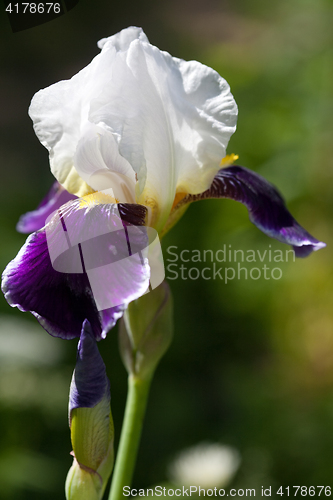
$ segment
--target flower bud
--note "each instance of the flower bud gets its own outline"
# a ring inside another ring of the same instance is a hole
[[[112,470],[114,458],[113,445],[114,430],[110,406],[110,389],[104,363],[100,355],[88,321],[86,320],[83,325],[78,350],[77,360],[71,384],[69,403],[69,420],[74,459],[73,464],[68,474],[65,487],[67,500],[101,500],[105,487]]]
[[[137,376],[142,379],[151,377],[158,363],[168,348],[172,340],[173,328],[173,309],[171,292],[165,280],[161,285],[138,299],[130,303],[120,324],[119,333],[120,350],[124,364],[129,374]]]
[[[94,472],[84,468],[79,464],[75,458],[74,459],[73,464],[70,469],[67,476],[65,488],[66,494],[66,499],[94,500],[98,500],[101,498],[99,492],[98,492],[101,486],[101,479],[98,474]]]

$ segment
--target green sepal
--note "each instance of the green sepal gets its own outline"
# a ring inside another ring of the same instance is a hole
[[[80,466],[75,457],[73,463],[68,473],[66,480],[65,486],[66,500],[99,500],[103,497],[100,494],[102,486],[102,481],[96,472],[87,470],[86,468]]]
[[[90,500],[101,499],[113,468],[114,458],[113,439],[114,441],[114,430],[110,406],[107,396],[93,408],[77,408],[72,411],[70,416],[71,436],[74,458],[73,464],[68,474],[66,482],[66,496],[67,500]],[[86,489],[90,494],[86,494]]]
[[[130,303],[124,314],[123,319],[120,324],[119,333],[120,352],[124,363],[128,373],[143,379],[151,378],[155,370],[158,363],[167,350],[171,342],[173,333],[173,306],[171,293],[167,283],[163,282],[160,286],[134,301]]]
[[[71,411],[71,437],[74,454],[78,462],[91,469],[96,471],[108,452],[109,447],[111,440],[113,443],[113,425],[110,407],[107,401],[102,401],[93,408],[77,408]]]

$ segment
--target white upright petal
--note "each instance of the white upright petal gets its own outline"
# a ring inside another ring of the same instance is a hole
[[[74,158],[74,165],[78,173],[83,180],[96,191],[106,190],[112,188],[116,199],[123,202],[135,203],[135,172],[127,160],[119,154],[118,146],[112,133],[99,126],[90,123],[78,144]]]
[[[118,51],[122,51],[127,50],[131,42],[137,39],[141,41],[149,42],[147,37],[141,28],[132,26],[126,29],[124,29],[118,33],[112,36],[101,39],[97,44],[100,49],[106,50],[114,47]]]
[[[152,223],[158,230],[162,229],[172,207],[176,192],[197,194],[207,189],[219,167],[220,159],[224,157],[228,141],[236,126],[237,107],[226,81],[213,70],[195,61],[188,62],[175,58],[151,45],[141,29],[132,27],[99,42],[101,53],[84,69],[67,82],[61,82],[37,93],[32,102],[30,109],[37,135],[50,152],[51,169],[61,184],[75,192],[81,178],[93,188],[90,176],[96,172],[108,170],[122,176],[131,184],[137,178],[136,201],[152,208],[153,217]],[[91,135],[94,126],[103,131],[97,142]]]

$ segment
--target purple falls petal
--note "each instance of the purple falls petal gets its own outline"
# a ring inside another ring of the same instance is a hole
[[[89,321],[85,320],[83,324],[78,347],[76,364],[70,388],[69,403],[69,415],[73,409],[84,407],[92,408],[98,404],[104,396],[110,402],[110,387],[108,378],[107,378],[105,365],[99,352],[97,346]]]
[[[219,170],[214,179],[209,189],[203,193],[198,195],[189,195],[185,201],[194,201],[209,198],[229,198],[242,203],[247,207],[250,219],[259,229],[269,236],[274,238],[284,243],[290,244],[293,248],[297,257],[306,257],[310,253],[326,246],[326,244],[317,240],[298,224],[287,209],[284,201],[282,197],[275,187],[258,174],[240,166],[231,166]]]
[[[35,210],[28,212],[20,217],[16,227],[17,231],[23,233],[31,233],[44,227],[46,220],[49,216],[52,213],[66,203],[77,198],[76,196],[69,193],[56,181],[52,186],[48,193]]]
[[[82,324],[86,318],[90,321],[95,337],[100,339],[103,328],[100,316],[95,304],[87,275],[83,273],[76,273],[68,274],[55,271],[51,264],[47,244],[45,231],[41,230],[29,236],[26,243],[17,256],[7,267],[3,273],[2,290],[8,303],[13,307],[18,307],[22,312],[30,311],[50,335],[68,340],[80,336]],[[121,314],[121,307],[109,312],[109,325],[113,325]]]
[[[48,333],[54,336],[68,339],[80,337],[83,320],[89,319],[95,340],[103,338],[121,316],[129,301],[142,295],[149,285],[149,267],[146,261],[139,259],[132,261],[124,280],[120,280],[119,262],[115,274],[112,266],[105,266],[114,256],[114,246],[117,246],[117,258],[121,260],[128,256],[128,244],[125,231],[119,236],[117,231],[107,233],[117,221],[115,206],[122,225],[137,230],[145,224],[146,208],[139,205],[96,204],[91,207],[81,206],[79,199],[68,203],[60,209],[61,215],[67,215],[60,219],[58,211],[45,228],[29,236],[16,258],[8,265],[3,274],[2,290],[9,304],[23,311],[30,311],[38,320]],[[98,270],[103,268],[102,299],[109,299],[115,305],[102,309],[96,305],[96,293],[92,289],[84,264],[88,267],[90,258]],[[136,251],[146,245],[146,235],[144,231],[136,236],[138,241],[132,240]],[[72,246],[64,252],[62,246],[65,240],[63,221],[66,221],[68,231],[65,237],[70,237]],[[49,249],[59,255],[52,265]],[[82,253],[86,253],[87,258],[81,262]],[[92,246],[91,241],[95,235],[97,241]],[[88,238],[80,244],[84,235]],[[137,226],[131,226],[133,221]],[[110,233],[113,239],[109,240]]]

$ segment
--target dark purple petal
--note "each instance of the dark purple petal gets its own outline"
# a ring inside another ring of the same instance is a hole
[[[142,260],[140,254],[135,254],[128,265],[128,243],[123,225],[137,231],[132,239],[136,250],[144,248],[148,244],[143,225],[145,221],[146,211],[144,207],[136,205],[93,204],[88,207],[79,199],[68,203],[58,211],[45,228],[29,236],[16,258],[8,265],[3,274],[2,289],[9,304],[22,310],[32,312],[41,324],[51,335],[67,339],[80,336],[82,324],[85,319],[89,320],[94,336],[98,340],[105,337],[108,331],[122,314],[129,301],[142,295],[149,285],[149,269],[147,263]],[[119,225],[123,228],[122,233],[116,230]],[[130,225],[134,219],[138,226]],[[54,254],[59,256],[53,261]],[[67,249],[64,243],[69,242]]]
[[[29,236],[26,243],[17,256],[7,267],[3,273],[2,290],[8,303],[13,307],[17,307],[22,311],[30,311],[38,320],[48,333],[54,336],[68,339],[79,337],[83,321],[87,318],[90,322],[95,336],[98,340],[102,335],[103,323],[94,301],[88,278],[85,273],[75,273],[69,274],[55,271],[51,264],[46,239],[46,232],[42,230]],[[111,328],[121,314],[123,308],[119,307],[110,312],[111,320],[107,323]]]
[[[281,242],[290,244],[293,248],[297,257],[304,257],[317,250],[326,246],[325,243],[319,241],[309,234],[305,229],[300,226],[287,209],[284,201],[282,197],[275,187],[258,174],[240,166],[231,166],[219,170],[214,179],[209,189],[203,193],[198,195],[188,195],[183,202],[189,202],[209,198],[229,198],[242,203],[247,207],[250,219],[259,229],[269,236],[274,238]]]
[[[109,381],[106,374],[105,365],[97,347],[96,341],[93,335],[89,321],[85,320],[83,324],[80,339],[78,346],[76,365],[70,387],[69,404],[69,415],[73,409],[83,407],[93,408],[97,404],[105,397],[110,401],[110,390]]]
[[[36,209],[21,216],[16,227],[17,231],[24,233],[31,233],[44,227],[46,220],[49,216],[51,214],[61,206],[69,201],[76,199],[77,197],[71,194],[56,181],[53,185],[48,193]]]

